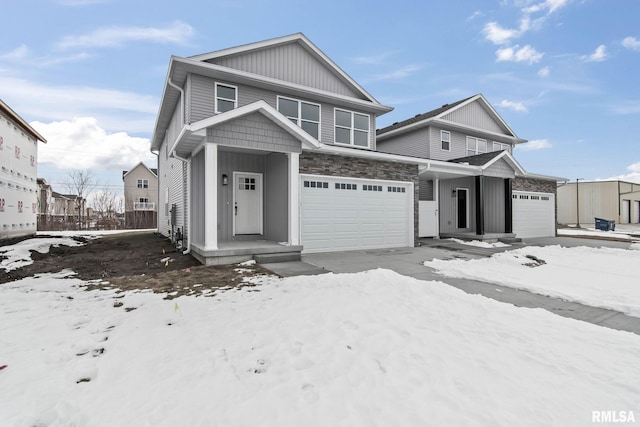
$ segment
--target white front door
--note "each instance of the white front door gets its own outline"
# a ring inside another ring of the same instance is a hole
[[[262,234],[262,230],[263,226],[262,221],[263,216],[262,209],[262,174],[256,173],[234,172],[234,207],[234,235],[245,234]]]

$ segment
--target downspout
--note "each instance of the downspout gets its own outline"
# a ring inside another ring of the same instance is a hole
[[[187,230],[186,239],[187,237],[186,249],[182,253],[186,255],[190,253],[191,249],[190,245],[191,239],[191,228],[190,224],[189,217],[186,213],[186,209],[183,209],[183,224],[187,225]],[[185,113],[184,96],[185,98],[184,90],[180,87],[172,82],[170,78],[167,81],[168,85],[174,88],[180,92],[180,96],[182,125],[186,124],[185,123]],[[175,158],[183,162],[188,169],[189,160],[188,160],[177,155],[174,150],[170,155]],[[189,177],[187,177],[187,203],[190,202],[191,183]]]

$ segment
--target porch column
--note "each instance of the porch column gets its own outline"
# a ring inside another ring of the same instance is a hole
[[[505,233],[513,233],[512,220],[512,179],[504,179],[505,209],[505,222],[504,229]]]
[[[437,178],[433,180],[433,199],[436,203],[436,213],[435,234],[436,234],[435,238],[439,239],[440,224],[440,198],[439,183],[440,179]]]
[[[484,177],[481,175],[475,177],[476,203],[476,235],[484,235]]]
[[[218,165],[218,144],[212,143],[205,143],[204,148],[205,165],[204,170],[204,250],[214,250],[218,249],[217,232],[217,211]]]
[[[292,245],[300,245],[299,224],[299,153],[292,153],[294,152],[288,154],[289,162],[288,179],[289,195],[288,199],[289,215],[289,243]]]

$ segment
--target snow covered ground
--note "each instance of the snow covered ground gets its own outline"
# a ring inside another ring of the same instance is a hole
[[[598,230],[594,228],[562,228],[558,229],[558,236],[583,236],[601,238],[601,237],[608,238],[614,238],[623,240],[640,241],[640,238],[636,237],[640,235],[640,225],[636,224],[616,224],[616,231],[608,231]]]
[[[623,312],[640,318],[640,243],[633,243],[630,250],[607,248],[573,247],[569,248],[558,246],[537,247],[532,246],[493,255],[489,258],[472,260],[435,260],[424,262],[426,266],[433,268],[445,276],[473,279],[520,289],[582,303],[590,306],[607,308]],[[546,263],[541,265],[527,256],[542,260]]]
[[[38,276],[0,285],[0,368],[0,424],[4,426],[379,426],[467,425],[488,426],[590,425],[595,411],[631,412],[639,420],[640,336],[557,316],[546,311],[520,308],[463,292],[439,282],[424,282],[381,269],[355,274],[330,274],[282,279],[264,277],[258,286],[215,293],[209,297],[184,296],[170,301],[150,292],[86,291],[70,271]]]

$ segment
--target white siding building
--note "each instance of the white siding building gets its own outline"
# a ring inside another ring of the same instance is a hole
[[[37,174],[37,141],[47,142],[43,137],[5,103],[0,99],[0,238],[8,238],[34,234],[37,229],[38,197]]]

